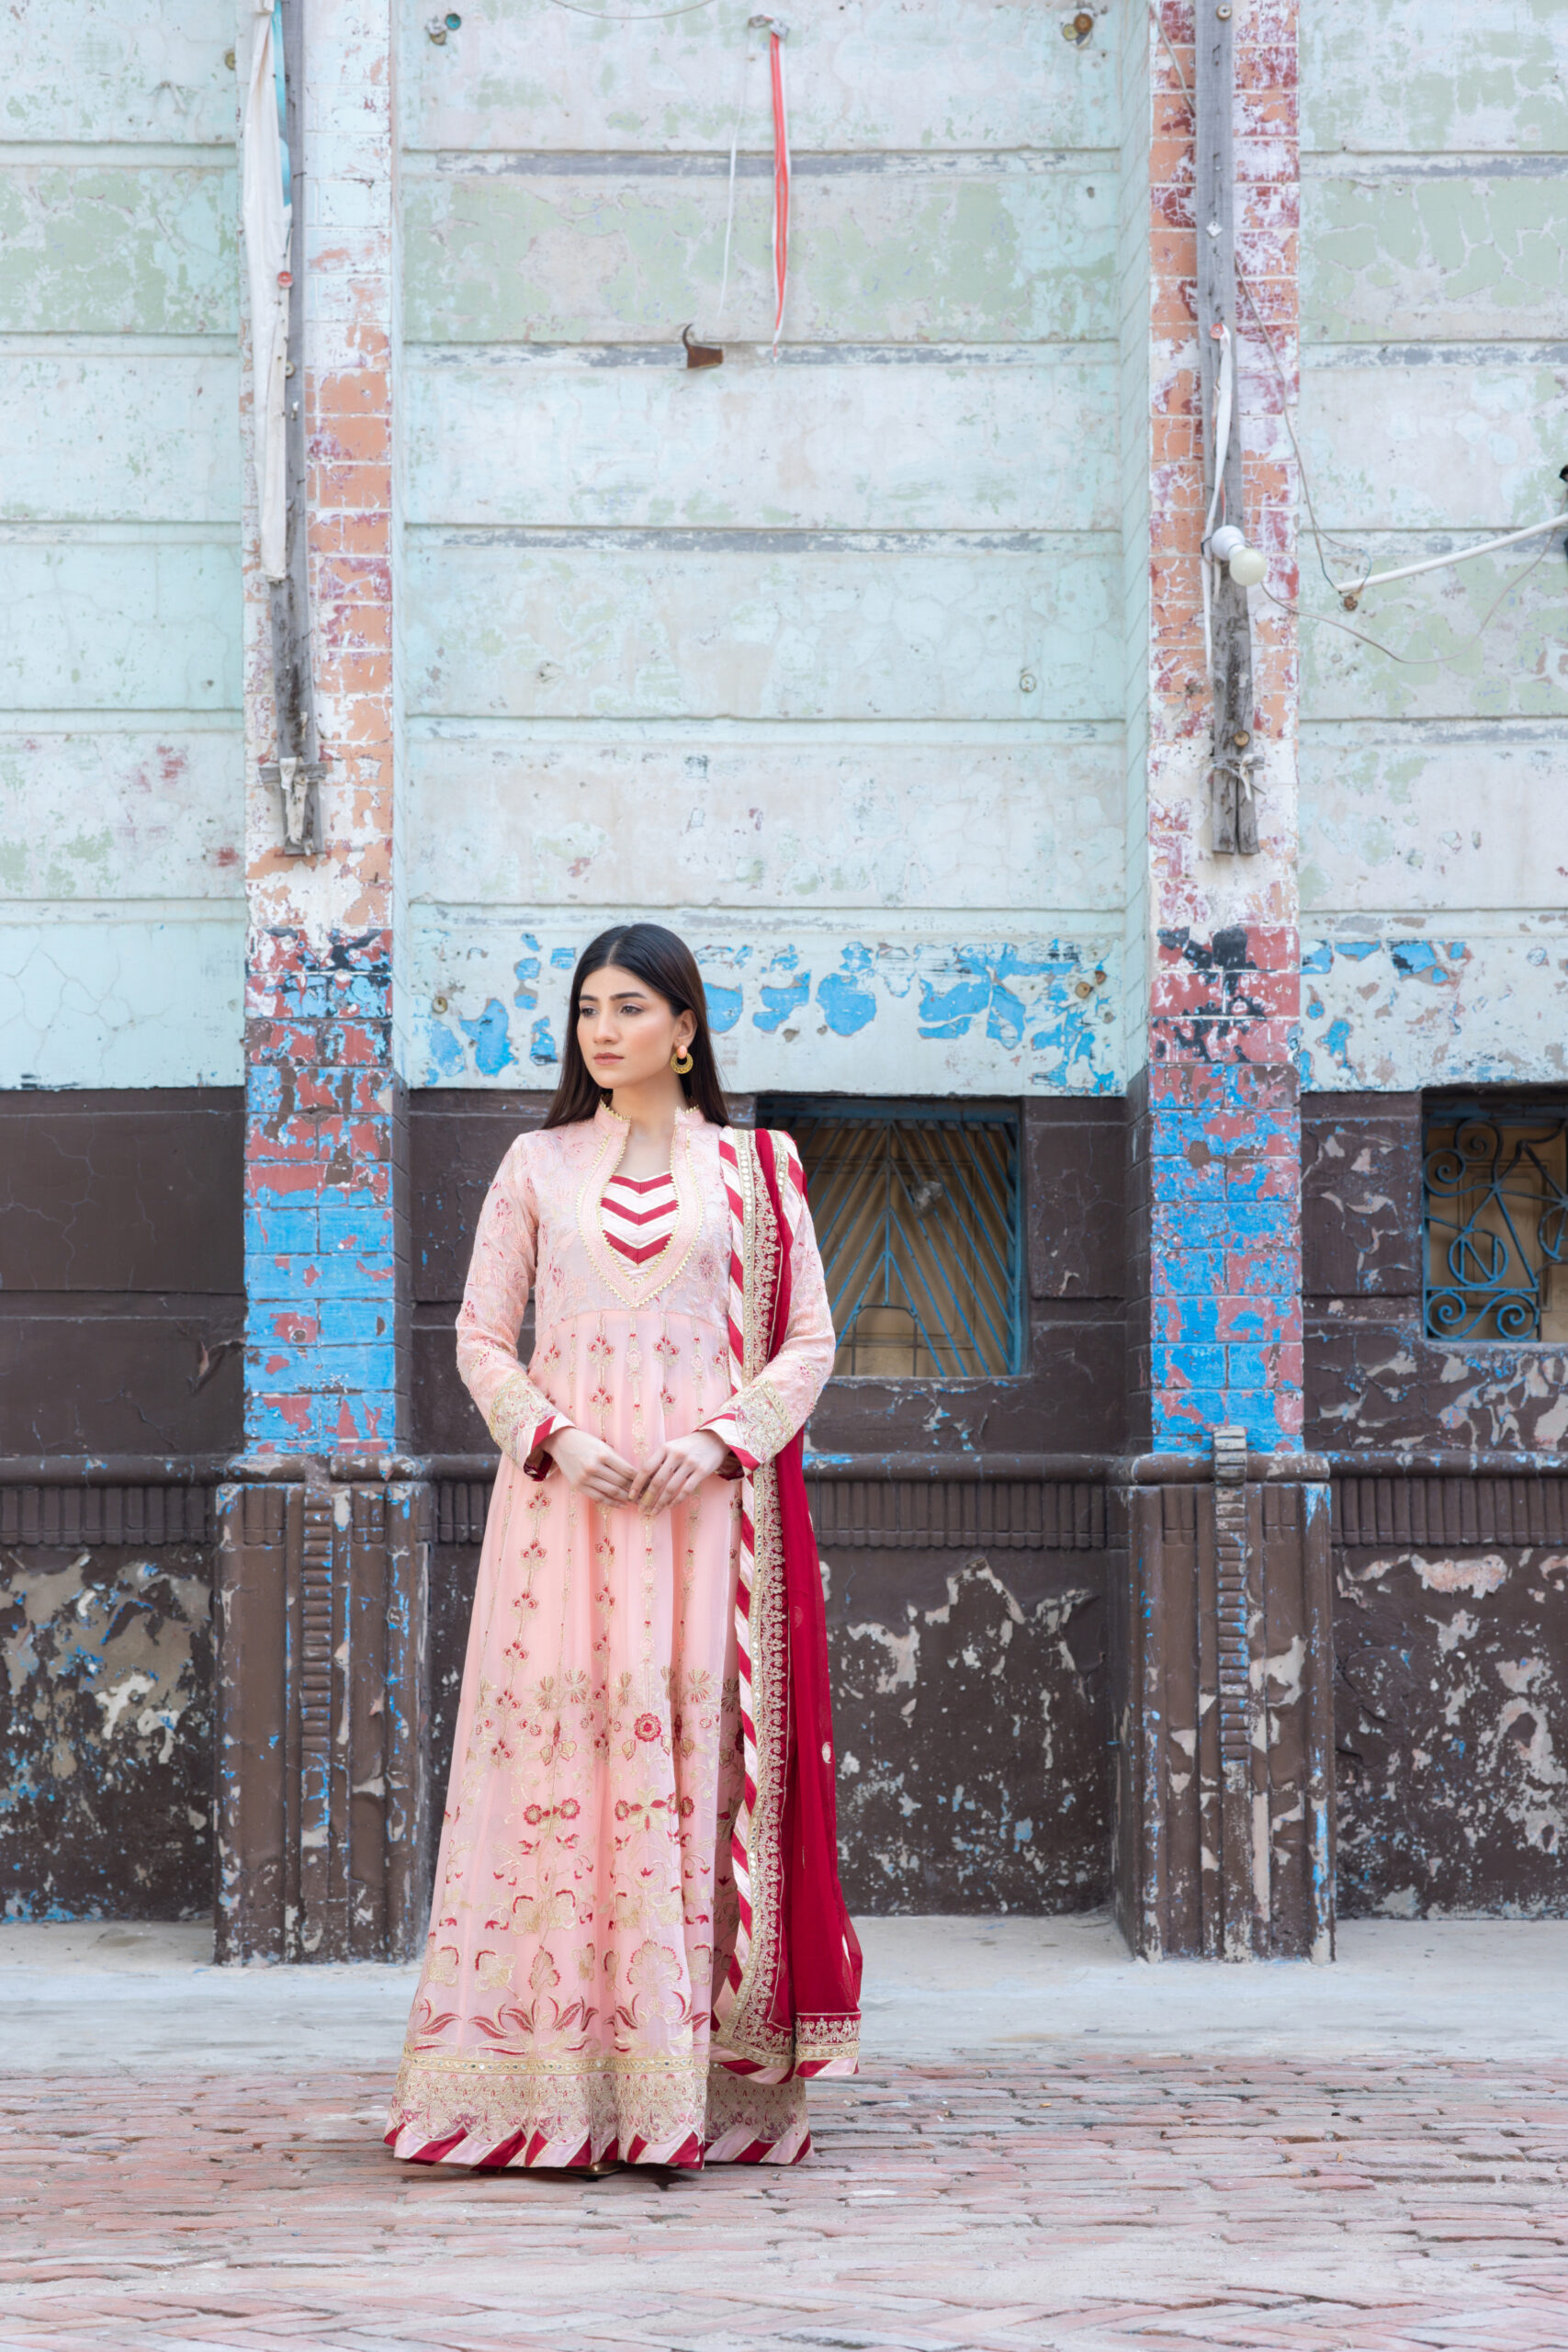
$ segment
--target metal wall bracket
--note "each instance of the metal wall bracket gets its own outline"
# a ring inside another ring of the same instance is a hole
[[[285,853],[290,855],[318,854],[324,848],[318,788],[324,776],[326,764],[323,760],[307,761],[292,756],[261,765],[258,775],[265,784],[277,786],[281,793]]]
[[[277,760],[260,768],[262,781],[277,785],[281,792],[285,853],[296,856],[318,854],[325,848],[319,789],[326,766],[320,753],[313,691],[309,571],[309,496],[304,342],[308,162],[303,109],[303,0],[282,0],[286,140],[289,155],[293,213],[288,336],[289,389],[285,410],[287,526],[284,578],[269,582],[269,613]]]
[[[1233,362],[1235,355],[1235,169],[1233,151],[1234,29],[1232,6],[1199,0],[1195,10],[1197,300],[1203,433],[1205,508],[1213,497],[1217,469],[1224,492],[1219,518],[1241,526],[1245,509],[1237,380],[1225,449],[1217,453],[1214,445],[1224,331],[1230,336]],[[1212,683],[1213,700],[1210,786],[1213,849],[1218,854],[1255,855],[1258,843],[1254,774],[1262,762],[1255,739],[1252,645],[1247,590],[1234,582],[1225,563],[1211,566]]]

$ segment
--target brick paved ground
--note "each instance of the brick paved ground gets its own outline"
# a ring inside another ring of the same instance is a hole
[[[731,2352],[781,2346],[990,2352],[990,2347],[1311,2346],[1317,2352],[1568,2348],[1568,2064],[1077,2055],[999,2061],[994,2046],[983,2064],[903,2064],[814,2096],[818,2155],[797,2170],[589,2182],[395,2168],[378,2144],[382,2073],[11,2076],[0,2091],[0,2340],[6,2352],[344,2346],[344,2352]]]

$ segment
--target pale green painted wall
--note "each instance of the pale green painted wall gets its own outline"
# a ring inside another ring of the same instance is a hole
[[[99,0],[51,8],[33,1],[13,12],[0,122],[0,1085],[130,1086],[239,1081],[243,931],[241,744],[238,318],[232,7],[223,0],[168,0],[150,13]]]
[[[1551,513],[1561,503],[1568,368],[1568,17],[1554,0],[1515,0],[1481,11],[1444,0],[1338,0],[1303,13],[1303,435],[1320,523],[1337,538],[1328,570],[1383,569],[1493,536]],[[1549,1083],[1568,1076],[1568,799],[1562,790],[1568,677],[1568,586],[1561,539],[1369,594],[1353,617],[1339,609],[1303,532],[1303,607],[1318,617],[1303,628],[1303,884],[1308,1077],[1314,1087],[1395,1089],[1473,1080]],[[1381,651],[1328,625],[1337,618],[1381,641]]]

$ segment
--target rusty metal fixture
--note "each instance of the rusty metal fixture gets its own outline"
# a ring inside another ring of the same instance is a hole
[[[692,327],[690,323],[682,329],[682,340],[686,355],[686,366],[688,370],[714,368],[723,364],[724,353],[721,346],[694,343],[692,338]]]

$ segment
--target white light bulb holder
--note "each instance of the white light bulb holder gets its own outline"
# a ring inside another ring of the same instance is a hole
[[[1267,560],[1259,550],[1248,545],[1241,529],[1228,523],[1215,529],[1207,542],[1207,552],[1212,561],[1227,565],[1233,583],[1245,588],[1259,584],[1266,576]]]

